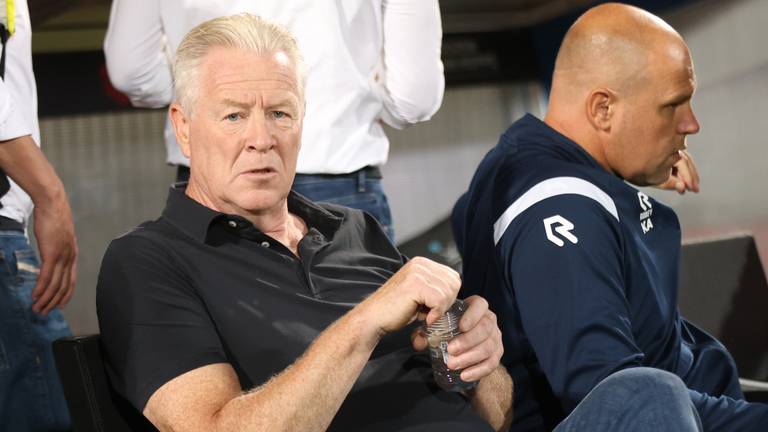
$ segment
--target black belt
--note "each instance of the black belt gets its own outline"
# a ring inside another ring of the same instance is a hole
[[[366,166],[360,169],[349,173],[335,174],[302,174],[298,173],[297,176],[309,176],[325,178],[329,179],[343,177],[358,177],[361,173],[365,175],[366,178],[379,179],[383,177],[380,169],[376,166]]]
[[[23,224],[13,219],[4,216],[0,216],[0,230],[4,231],[8,231],[12,230],[17,231],[24,231],[24,227]]]

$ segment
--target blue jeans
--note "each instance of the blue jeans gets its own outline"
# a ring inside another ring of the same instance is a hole
[[[51,344],[54,340],[71,334],[60,310],[56,308],[45,317],[32,312],[31,292],[35,285],[38,276],[39,262],[26,237],[19,231],[0,231],[0,431],[51,431],[68,430],[70,426],[69,414],[53,359]]]
[[[638,367],[621,370],[611,375],[599,383],[559,425],[555,428],[554,432],[573,432],[582,431],[601,432],[615,431],[630,432],[703,431],[698,414],[684,383],[675,375],[659,369]]]
[[[347,175],[332,176],[326,175],[296,174],[293,186],[293,190],[313,201],[320,202],[326,202],[362,210],[374,217],[382,226],[389,239],[394,243],[394,232],[390,208],[382,187],[382,182],[380,178],[367,177],[363,171]]]

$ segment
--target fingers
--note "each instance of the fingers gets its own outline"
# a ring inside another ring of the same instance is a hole
[[[452,356],[451,359],[459,362],[454,367],[449,365],[452,369],[463,368],[481,360],[477,358],[478,352],[482,356],[490,356],[498,354],[499,358],[503,352],[501,340],[501,333],[496,322],[495,316],[492,312],[488,311],[486,315],[479,321],[477,325],[468,331],[461,334],[449,342],[448,349],[448,353]]]
[[[70,273],[69,282],[69,286],[66,294],[62,300],[60,306],[66,306],[74,295],[77,276],[77,260],[75,259],[72,265]]]
[[[471,366],[463,369],[460,376],[463,381],[468,382],[478,381],[483,378],[489,375],[498,367],[501,356],[495,357],[496,356],[491,356],[482,361]]]
[[[697,168],[691,155],[685,149],[679,152],[681,159],[674,167],[672,175],[670,179],[666,184],[673,182],[672,185],[679,194],[684,194],[686,191],[699,192],[699,187],[700,179]]]
[[[686,164],[689,169],[690,173],[690,180],[691,181],[687,182],[689,186],[689,190],[699,193],[700,189],[700,178],[698,170],[696,165],[691,154],[686,150],[682,151],[683,157],[686,161]]]
[[[459,330],[466,333],[476,326],[489,310],[489,306],[486,300],[479,296],[475,295],[464,299],[464,302],[467,307],[459,323]]]
[[[55,257],[49,257],[47,253],[41,255],[42,266],[38,282],[33,292],[33,303],[32,308],[35,313],[46,315],[56,307],[65,305],[71,298],[74,292],[74,286],[77,274],[76,263],[76,250],[72,253],[65,250]]]
[[[59,294],[62,288],[62,283],[64,276],[65,269],[61,262],[57,262],[52,265],[51,277],[47,285],[45,285],[41,294],[32,306],[34,312],[42,314],[47,314],[47,311],[50,310],[49,305],[54,299],[60,297]],[[46,266],[46,260],[43,261],[43,266]]]
[[[453,303],[459,290],[461,283],[458,273],[448,267],[424,258],[416,257],[408,262],[383,285],[356,308],[360,312],[370,317],[369,321],[373,326],[376,333],[380,335],[397,330],[419,318],[423,318],[429,324],[433,323],[445,313]]]
[[[680,194],[684,194],[688,191],[699,193],[700,189],[700,177],[695,163],[692,156],[686,149],[679,152],[681,159],[673,166],[671,175],[665,182],[655,187],[665,190],[675,190]]]
[[[432,324],[444,314],[445,314],[455,300],[461,285],[461,279],[457,272],[450,268],[424,258],[418,257],[411,261],[415,261],[414,265],[419,267],[422,286],[417,288],[421,298],[420,299],[421,304],[429,309],[425,320],[427,324]]]
[[[34,303],[32,308],[35,309],[35,305],[37,305],[40,298],[46,291],[50,283],[53,276],[54,266],[52,263],[46,260],[41,263],[40,273],[39,272],[36,284],[31,293],[31,296]],[[35,312],[39,312],[36,309]]]
[[[469,305],[460,322],[460,329],[464,332],[450,341],[448,348],[449,357],[447,365],[450,369],[463,369],[461,376],[464,381],[476,381],[491,373],[498,365],[503,353],[502,341],[495,314],[489,310],[487,301],[479,296],[472,296],[464,301]]]
[[[63,267],[62,275],[57,288],[56,287],[55,293],[51,300],[44,307],[41,312],[44,316],[56,307],[62,304],[63,299],[67,294],[70,289],[69,285],[71,269],[67,266],[68,267]]]
[[[421,326],[418,328],[414,329],[410,336],[412,345],[415,351],[422,351],[428,348],[428,341],[425,335]]]

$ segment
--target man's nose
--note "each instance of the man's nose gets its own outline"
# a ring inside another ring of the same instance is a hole
[[[246,132],[245,141],[246,149],[251,151],[266,152],[272,149],[276,144],[276,140],[272,131],[269,123],[265,117],[260,115],[253,115],[250,120]]]
[[[679,132],[682,134],[688,134],[686,135],[697,134],[700,130],[700,124],[692,108],[693,107],[689,107],[688,112],[682,120],[679,126]]]

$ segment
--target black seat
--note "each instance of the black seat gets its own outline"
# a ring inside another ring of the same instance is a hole
[[[754,239],[750,234],[739,234],[732,236],[684,243],[682,249],[679,300],[680,311],[687,319],[717,338],[728,348],[738,367],[740,376],[753,382],[741,381],[748,400],[768,401],[768,385],[759,383],[768,381],[768,283]]]
[[[75,432],[117,432],[156,431],[149,421],[124,399],[111,390],[105,371],[101,354],[99,335],[95,335],[68,337],[57,340],[52,345],[57,368],[63,387],[72,420],[72,426]]]

